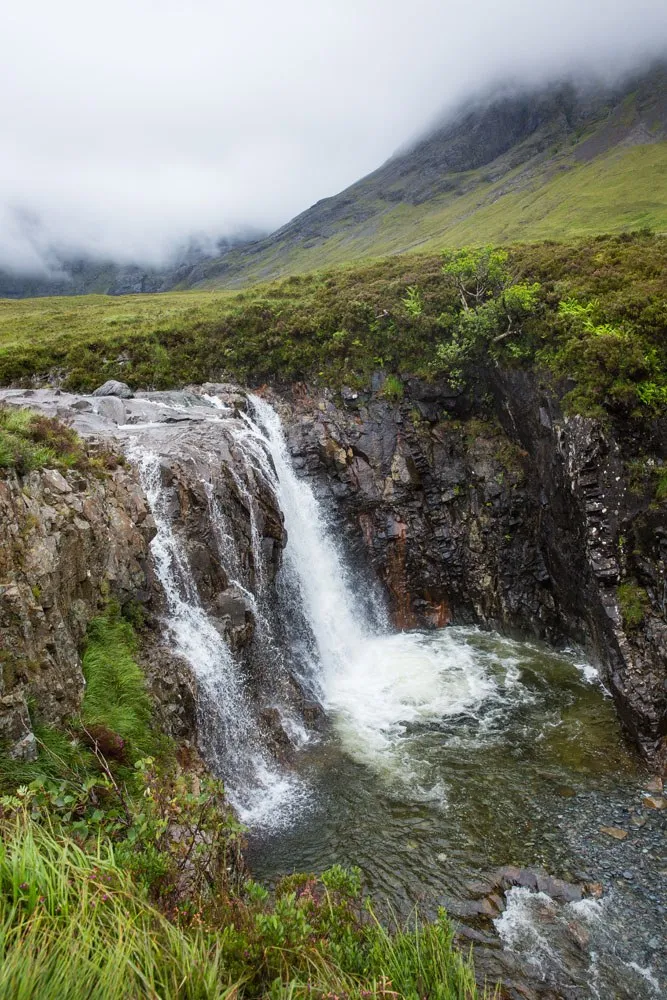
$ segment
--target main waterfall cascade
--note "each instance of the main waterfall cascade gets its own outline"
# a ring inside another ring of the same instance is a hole
[[[193,558],[175,515],[179,503],[162,463],[159,437],[128,425],[129,455],[136,464],[158,530],[152,544],[153,563],[165,596],[165,622],[174,650],[187,660],[198,684],[199,745],[213,770],[224,778],[230,799],[251,832],[250,861],[258,877],[324,867],[334,861],[362,866],[371,886],[403,910],[418,900],[445,904],[453,915],[471,916],[470,876],[509,861],[559,872],[594,866],[590,848],[606,802],[629,803],[637,786],[633,762],[591,668],[574,654],[558,654],[538,644],[513,641],[472,628],[453,627],[428,633],[394,631],[373,583],[350,571],[325,508],[308,481],[294,471],[278,413],[266,400],[250,395],[245,406],[229,409],[213,396],[193,447],[177,427],[165,432],[199,477],[212,534],[205,541],[222,568],[229,587],[253,619],[253,660],[266,664],[260,679],[265,701],[259,705],[248,659],[235,648],[199,591]],[[658,977],[645,937],[656,915],[620,887],[603,903],[564,907],[543,894],[512,889],[495,927],[507,950],[490,952],[488,975],[515,975],[514,954],[540,982],[573,984],[562,996],[631,997],[655,997]],[[287,537],[277,578],[269,580],[266,558],[267,539],[259,495],[268,490],[284,521]],[[217,478],[222,467],[244,512],[249,552],[241,553]],[[277,754],[262,719],[267,710],[278,721],[286,743]],[[317,704],[324,725],[310,726],[312,704]],[[475,939],[498,949],[486,929]],[[625,942],[624,956],[616,954],[619,933]]]

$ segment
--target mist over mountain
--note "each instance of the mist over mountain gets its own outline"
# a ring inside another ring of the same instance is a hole
[[[189,241],[160,266],[49,253],[50,274],[0,273],[0,295],[7,297],[94,292],[122,294],[202,286],[233,286],[359,258],[471,242],[558,238],[584,233],[648,227],[667,230],[667,65],[658,61],[646,72],[625,77],[622,82],[569,80],[533,87],[525,83],[507,83],[467,99],[424,137],[407,144],[380,167],[335,196],[323,199],[268,236],[247,230],[229,239]]]
[[[274,5],[262,1],[246,7],[195,0],[185,8],[172,2],[118,0],[113,9],[66,0],[56,8],[39,0],[25,7],[16,7],[4,27],[0,84],[6,97],[0,108],[0,267],[13,274],[58,278],[64,261],[140,266],[148,273],[171,267],[194,238],[206,253],[217,255],[216,241],[252,231],[273,232],[310,205],[353,184],[415,139],[431,132],[473,95],[497,94],[502,80],[531,93],[560,78],[593,79],[609,86],[666,49],[667,9],[661,0],[640,0],[631,6],[616,0],[546,2],[497,4],[482,0],[472,8],[434,0],[417,0],[408,6],[374,0],[343,0],[333,8],[305,7],[297,0]]]

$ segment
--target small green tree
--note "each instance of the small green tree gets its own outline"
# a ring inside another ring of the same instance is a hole
[[[509,281],[508,262],[508,255],[506,251],[494,249],[491,245],[480,248],[464,248],[460,250],[448,250],[443,253],[444,261],[442,269],[443,273],[454,278],[464,311],[478,307],[490,297],[502,290]]]
[[[451,330],[450,339],[438,346],[436,366],[447,373],[453,384],[463,385],[465,364],[484,352],[497,361],[498,345],[508,340],[519,331],[523,320],[535,310],[539,302],[540,284],[515,281],[509,269],[507,252],[487,246],[482,248],[468,248],[444,253],[443,273],[454,280],[459,294],[462,310],[454,316],[442,317],[442,324]],[[522,350],[518,344],[507,352],[513,356],[521,356]]]

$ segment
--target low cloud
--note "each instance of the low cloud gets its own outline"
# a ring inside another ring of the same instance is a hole
[[[60,5],[34,0],[5,13],[0,81],[0,267],[19,272],[54,270],[59,256],[91,255],[126,262],[163,263],[193,238],[203,245],[246,229],[272,230],[323,196],[331,195],[382,163],[397,148],[462,99],[507,78],[532,85],[572,74],[611,79],[667,51],[667,6],[663,0],[586,0],[480,1],[472,6],[440,0],[416,0],[408,5],[390,0],[340,0],[335,4],[257,0],[242,5],[224,0],[118,0],[113,4],[63,0]]]

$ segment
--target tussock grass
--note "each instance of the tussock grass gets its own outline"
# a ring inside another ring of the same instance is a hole
[[[144,676],[136,661],[137,639],[132,625],[120,615],[118,608],[111,606],[105,615],[94,619],[88,626],[86,647],[83,659],[83,669],[86,685],[82,709],[82,720],[87,728],[104,727],[121,737],[132,759],[159,752],[160,740],[151,727],[152,707],[146,688]]]
[[[81,442],[76,433],[57,419],[50,418],[30,410],[0,406],[0,469],[14,469],[20,474],[44,467],[66,469],[74,467],[83,468],[87,465],[87,458]]]
[[[215,1000],[238,995],[237,986],[230,982],[219,943],[203,930],[182,931],[140,897],[130,878],[118,868],[110,845],[100,844],[95,854],[86,853],[71,840],[57,839],[50,831],[21,818],[13,828],[5,829],[0,849],[0,995],[8,1000],[91,1000],[136,1000],[141,997]]]

